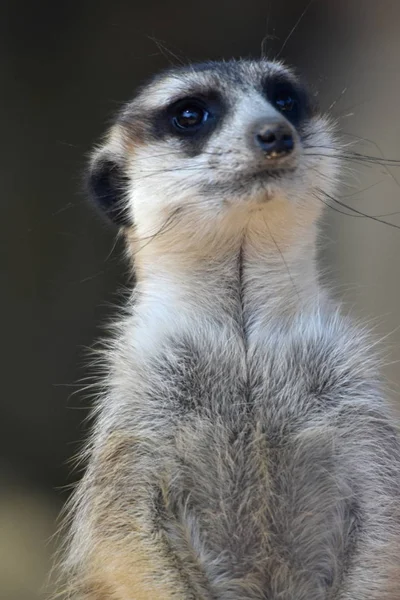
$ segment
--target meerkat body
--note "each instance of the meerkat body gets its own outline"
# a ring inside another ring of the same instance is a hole
[[[318,282],[315,260],[315,244],[323,194],[334,194],[340,170],[339,147],[328,121],[317,113],[292,73],[279,64],[262,61],[233,61],[178,69],[155,79],[122,111],[103,146],[94,155],[89,183],[96,201],[125,229],[128,252],[133,256],[137,285],[106,354],[104,390],[97,407],[96,421],[88,450],[88,469],[74,496],[70,541],[65,564],[71,597],[82,600],[393,600],[400,598],[400,445],[381,392],[376,363],[367,334],[342,316]]]

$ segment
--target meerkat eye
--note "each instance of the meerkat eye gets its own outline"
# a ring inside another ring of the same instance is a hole
[[[172,126],[180,132],[189,131],[191,132],[199,129],[209,118],[210,114],[206,107],[199,102],[194,100],[178,102],[170,111]]]
[[[281,112],[285,114],[289,117],[289,113],[293,114],[298,112],[299,104],[298,98],[296,92],[288,86],[278,86],[274,93],[272,100],[277,109]]]
[[[299,125],[303,118],[307,117],[310,112],[306,93],[299,87],[284,79],[276,78],[266,80],[264,92],[269,102],[291,122],[295,126]]]
[[[289,90],[283,91],[278,92],[274,100],[274,102],[278,109],[282,112],[289,112],[294,110],[296,104],[296,100]]]

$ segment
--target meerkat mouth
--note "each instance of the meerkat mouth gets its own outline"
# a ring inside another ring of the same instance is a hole
[[[271,189],[272,184],[274,188],[278,188],[280,183],[283,185],[286,177],[291,176],[296,170],[296,166],[286,166],[288,167],[273,170],[264,168],[249,172],[242,172],[232,175],[228,178],[221,181],[206,182],[202,186],[201,193],[206,196],[218,194],[227,195],[225,194],[246,195],[250,196],[258,192],[265,192],[265,197],[263,196],[263,201],[267,201],[272,199],[274,195]]]

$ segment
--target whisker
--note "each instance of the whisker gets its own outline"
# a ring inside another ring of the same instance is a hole
[[[356,191],[351,194],[348,194],[342,197],[347,198],[353,197],[357,195],[365,192],[383,183],[383,180],[381,180],[370,185],[365,188]]]
[[[363,216],[339,210],[339,209],[333,206],[316,194],[312,194],[317,200],[321,201],[324,205],[333,210],[333,211],[346,216],[350,217],[359,218],[363,218]]]
[[[370,139],[365,137],[360,136],[353,134],[348,134],[348,133],[344,135],[347,135],[355,138],[358,140],[364,141],[370,144],[376,148],[380,155],[383,160],[385,160],[384,158],[384,154],[381,148],[377,143]],[[384,166],[385,170],[391,178],[395,181],[396,185],[400,186],[400,184],[396,178],[389,169],[387,164],[382,165]]]
[[[322,194],[327,198],[340,206],[349,210],[358,215],[389,226],[396,229],[400,229],[400,226],[395,224],[388,221],[383,220],[378,216],[370,215],[352,207],[332,196],[320,188],[317,188],[317,191]]]
[[[303,11],[293,27],[285,39],[281,47],[281,48],[276,56],[276,59],[280,58],[279,57],[282,53],[288,42],[292,36],[302,20],[315,0],[310,0]]]
[[[285,258],[277,242],[274,237],[266,219],[264,214],[263,219],[265,224],[271,238],[280,256],[285,267],[290,280],[295,291],[298,297],[300,298],[300,295],[295,283],[294,279],[290,271],[289,267]]]
[[[308,148],[312,150],[320,148],[317,146],[309,146],[304,153],[305,156],[336,159],[342,161],[351,161],[363,164],[374,164],[385,167],[386,166],[400,167],[400,160],[383,158],[371,156],[355,152],[340,153],[334,152],[326,154],[319,152],[307,152]],[[325,147],[321,147],[321,149],[329,150],[331,148]]]
[[[149,160],[156,158],[165,157],[169,156],[182,155],[182,151],[181,150],[178,150],[174,151],[170,151],[151,155],[142,157],[135,157],[135,163],[140,161]],[[225,153],[221,150],[222,151],[208,151],[204,150],[203,149],[202,154],[209,156],[221,156]],[[233,149],[231,152],[235,152]],[[236,152],[237,154],[240,152]]]
[[[323,203],[326,206],[334,211],[346,216],[354,218],[370,218],[379,219],[400,214],[400,211],[397,211],[389,213],[378,215],[360,214],[356,214],[349,212],[342,211],[328,203],[322,198],[316,194],[313,194],[313,196]],[[349,210],[353,210],[350,206],[344,205]]]
[[[132,182],[140,181],[148,178],[167,173],[187,171],[209,171],[213,169],[212,167],[204,165],[205,166],[192,166],[178,167],[162,169],[157,170],[131,179]]]
[[[333,108],[340,100],[343,96],[347,90],[349,88],[345,87],[340,94],[338,98],[333,101],[332,104],[328,107],[328,111],[332,110]]]
[[[269,40],[273,40],[277,38],[278,37],[274,35],[269,33],[269,25],[270,21],[271,13],[272,2],[270,2],[268,6],[268,11],[266,23],[266,28],[265,30],[266,32],[261,42],[261,58],[266,58],[268,57],[268,53],[265,47],[267,41]]]
[[[149,40],[153,42],[157,47],[160,52],[167,60],[171,66],[176,66],[176,63],[184,67],[187,63],[175,53],[167,47],[165,42],[158,39],[154,36],[147,36]]]

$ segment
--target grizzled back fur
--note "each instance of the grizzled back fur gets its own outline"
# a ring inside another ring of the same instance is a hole
[[[95,200],[123,227],[137,277],[137,287],[105,353],[105,366],[92,435],[87,447],[87,469],[71,503],[68,545],[64,563],[67,599],[98,600],[397,600],[400,596],[400,444],[381,390],[377,359],[367,333],[342,316],[318,282],[314,256],[321,192],[332,193],[340,173],[339,146],[328,120],[320,115],[293,74],[280,64],[262,60],[207,64],[170,72],[154,80],[123,111],[91,164],[90,188]]]

